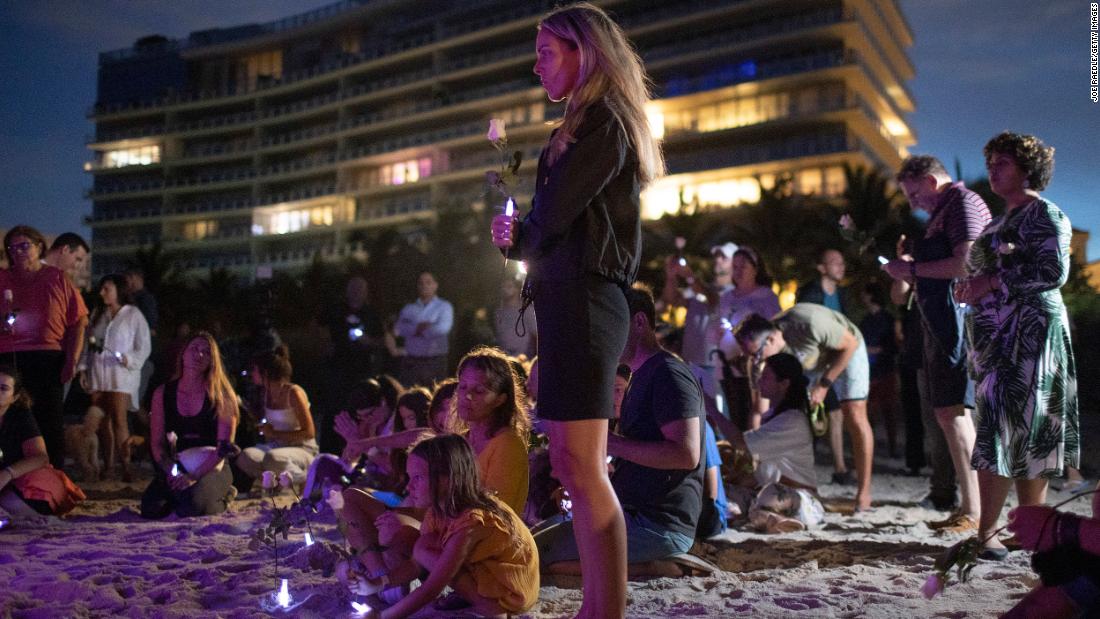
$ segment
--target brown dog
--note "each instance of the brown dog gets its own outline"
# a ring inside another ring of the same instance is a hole
[[[82,480],[91,481],[98,480],[101,469],[99,450],[98,430],[105,417],[105,413],[100,407],[92,406],[87,409],[82,425],[72,424],[64,426],[64,436],[66,451],[73,458],[80,469]]]

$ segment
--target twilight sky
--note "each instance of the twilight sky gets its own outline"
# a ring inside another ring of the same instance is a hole
[[[909,84],[918,108],[912,119],[919,141],[912,151],[937,155],[952,169],[955,158],[961,161],[964,179],[984,175],[981,148],[988,139],[1003,129],[1036,134],[1056,148],[1056,173],[1045,195],[1062,206],[1076,227],[1092,231],[1089,258],[1100,259],[1100,108],[1089,97],[1089,0],[900,0],[917,42],[910,51],[918,76]],[[27,222],[52,235],[69,229],[90,235],[82,220],[92,205],[82,195],[92,180],[81,168],[90,155],[83,143],[93,127],[84,114],[95,100],[97,53],[130,46],[137,38],[156,33],[179,39],[194,30],[274,20],[330,3],[320,0],[9,0],[0,14],[0,154],[0,229]]]

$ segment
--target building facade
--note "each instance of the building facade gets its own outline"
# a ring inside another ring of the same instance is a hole
[[[539,150],[562,106],[548,102],[532,71],[536,22],[554,1],[347,0],[272,23],[195,32],[179,40],[147,36],[128,49],[100,54],[97,103],[90,112],[96,133],[88,138],[92,241],[96,275],[121,268],[137,248],[159,241],[191,271],[220,266],[243,273],[301,267],[313,260],[362,255],[362,242],[382,226],[396,225],[413,235],[443,202],[484,208],[484,172],[500,163],[485,139],[488,118],[505,118],[511,147],[525,152],[524,176],[532,177]],[[656,98],[648,112],[656,134],[662,137],[670,172],[644,195],[644,216],[651,220],[690,204],[733,206],[758,199],[759,187],[791,173],[797,192],[835,196],[844,190],[843,164],[894,169],[916,140],[906,118],[915,105],[905,84],[915,73],[907,54],[913,36],[894,0],[602,0],[643,56]]]

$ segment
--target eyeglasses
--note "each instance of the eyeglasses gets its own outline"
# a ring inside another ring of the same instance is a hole
[[[28,241],[22,241],[24,242],[14,243],[7,246],[7,249],[12,252],[28,252],[33,244]]]

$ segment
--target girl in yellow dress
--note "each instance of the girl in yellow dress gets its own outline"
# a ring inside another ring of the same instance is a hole
[[[518,516],[504,503],[484,490],[480,484],[476,459],[468,442],[458,435],[442,435],[419,442],[410,453],[407,464],[409,497],[416,506],[428,510],[413,552],[414,559],[430,573],[424,583],[393,606],[383,611],[371,610],[367,617],[397,618],[410,616],[437,598],[448,585],[472,606],[472,610],[482,616],[503,616],[525,612],[537,601],[539,589],[538,557],[533,538]],[[374,580],[360,579],[352,587],[354,592],[367,595],[386,586],[384,577]]]

